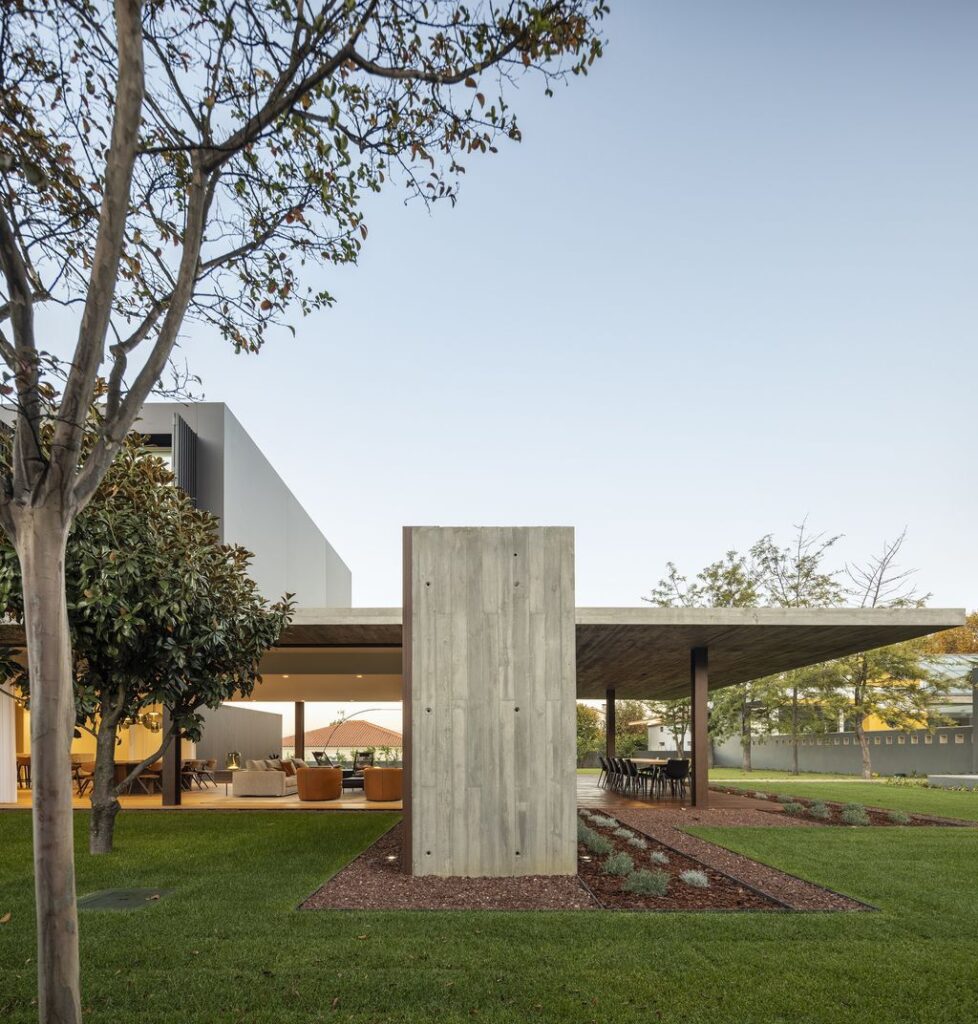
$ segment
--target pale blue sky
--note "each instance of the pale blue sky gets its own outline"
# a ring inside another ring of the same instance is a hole
[[[270,343],[260,357],[235,357],[216,340],[193,335],[185,349],[211,400],[226,400],[352,567],[356,605],[399,604],[402,523],[576,525],[578,604],[637,604],[670,558],[692,569],[771,530],[784,534],[806,513],[814,528],[846,533],[840,555],[859,559],[908,525],[906,558],[937,605],[978,605],[975,466],[965,439],[974,417],[978,200],[978,5],[966,2],[618,2],[608,23],[608,54],[587,81],[576,80],[549,101],[528,81],[518,99],[526,141],[470,163],[459,206],[428,212],[391,194],[373,206],[361,266],[325,277],[340,303]]]

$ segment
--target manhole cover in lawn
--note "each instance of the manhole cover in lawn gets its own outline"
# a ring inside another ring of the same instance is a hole
[[[136,910],[151,906],[173,893],[173,889],[147,888],[135,888],[133,889],[109,889],[85,895],[78,900],[78,908],[82,910],[101,910],[124,911]]]

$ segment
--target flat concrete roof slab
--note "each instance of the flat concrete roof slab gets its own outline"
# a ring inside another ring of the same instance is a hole
[[[576,608],[577,697],[600,700],[611,687],[619,698],[666,698],[686,695],[689,685],[689,652],[692,647],[708,647],[710,687],[714,689],[921,636],[963,624],[963,609],[885,609],[593,608]],[[391,699],[398,679],[402,629],[400,608],[300,609],[279,646],[262,662],[268,685],[255,699],[356,700]]]

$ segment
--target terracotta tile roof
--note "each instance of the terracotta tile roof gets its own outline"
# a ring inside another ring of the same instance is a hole
[[[365,720],[351,720],[335,725],[330,725],[305,732],[305,747],[307,751],[330,748],[353,749],[388,746],[400,748],[402,744],[402,734],[398,732],[375,724]],[[282,742],[285,747],[295,747],[295,735],[285,736]]]

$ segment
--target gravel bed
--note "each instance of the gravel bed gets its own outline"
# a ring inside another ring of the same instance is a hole
[[[818,828],[818,823],[763,811],[745,810],[698,810],[675,811],[622,809],[614,815],[624,824],[656,840],[787,904],[794,910],[852,911],[873,909],[864,903],[834,892],[688,834],[684,829],[694,826],[715,827],[744,826]]]
[[[599,910],[595,900],[575,876],[526,876],[515,878],[460,878],[414,877],[401,872],[400,854],[403,825],[399,823],[304,902],[301,909],[343,909],[376,910],[416,909],[423,910]]]
[[[974,821],[941,817],[916,813],[908,813],[909,820],[905,822],[894,821],[890,817],[891,810],[869,806],[863,807],[870,820],[870,825],[880,827],[978,827]],[[825,819],[801,819],[804,823],[812,824],[851,827],[837,816],[846,805],[837,801],[822,801],[832,812],[832,817]],[[794,801],[807,808],[817,801],[809,797],[796,797],[792,795]],[[712,791],[735,794],[739,792],[734,787],[711,787]],[[772,797],[771,802],[771,810],[777,810],[782,806]],[[784,814],[785,819],[792,817]]]
[[[414,877],[401,872],[400,851],[404,825],[398,824],[306,900],[301,909],[397,910],[594,910],[603,908],[645,911],[762,910],[865,910],[868,906],[689,835],[683,829],[692,825],[717,826],[813,827],[814,823],[757,810],[665,810],[621,809],[613,817],[653,841],[645,851],[637,850],[614,836],[612,827],[589,826],[611,838],[617,848],[632,854],[636,868],[662,869],[671,875],[669,891],[665,897],[640,896],[623,891],[621,880],[603,874],[600,857],[583,860],[587,853],[582,847],[579,876],[528,876],[516,878],[457,878]],[[700,889],[684,884],[677,876],[688,868],[704,870],[710,881],[709,889]],[[669,865],[652,863],[650,854],[657,849],[668,854]]]

